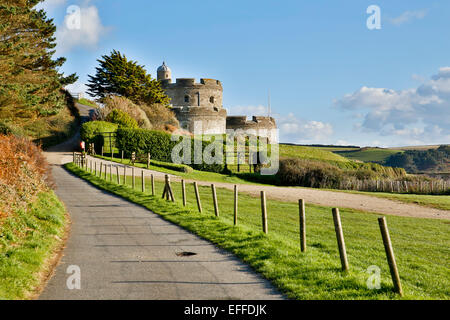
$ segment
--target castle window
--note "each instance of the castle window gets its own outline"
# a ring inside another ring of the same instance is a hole
[[[187,95],[184,97],[184,101],[187,103],[191,102],[190,101],[190,99],[188,95]]]
[[[215,100],[213,96],[211,96],[210,99],[210,103],[213,103],[214,105]]]

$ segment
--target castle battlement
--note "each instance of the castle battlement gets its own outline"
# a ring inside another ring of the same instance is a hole
[[[222,82],[215,79],[201,78],[198,84],[194,78],[179,78],[173,83],[171,77],[171,69],[164,63],[157,69],[157,75],[162,87],[169,98],[174,112],[182,128],[193,132],[194,126],[201,122],[203,133],[214,134],[221,134],[225,133],[225,129],[241,129],[246,130],[250,129],[256,131],[258,135],[265,137],[271,142],[276,141],[276,126],[275,121],[272,117],[254,116],[251,120],[247,120],[247,116],[233,116],[227,117],[227,113],[222,104],[223,92]]]
[[[195,78],[177,78],[175,83],[173,83],[171,79],[165,79],[161,81],[163,88],[196,88],[198,89],[207,88],[219,90],[222,90],[222,85],[220,81],[215,79],[200,79],[200,82],[195,82]]]

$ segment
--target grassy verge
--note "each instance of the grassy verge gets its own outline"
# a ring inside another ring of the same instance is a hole
[[[146,207],[165,218],[233,253],[269,280],[291,299],[400,299],[392,290],[392,284],[377,221],[378,215],[347,209],[341,211],[342,221],[350,268],[350,272],[344,275],[340,270],[340,263],[330,208],[312,205],[307,205],[307,253],[301,253],[299,249],[298,216],[297,204],[271,200],[267,200],[269,235],[261,233],[260,203],[258,199],[243,194],[239,196],[239,226],[233,226],[233,192],[225,189],[217,188],[220,216],[215,218],[210,187],[199,187],[204,213],[197,213],[195,198],[192,185],[187,185],[187,208],[181,205],[181,183],[172,183],[176,199],[176,203],[166,202],[160,198],[163,188],[163,182],[156,181],[156,196],[151,196],[148,191],[143,193],[130,187],[131,177],[127,179],[125,186],[106,181],[80,169],[72,164],[67,164],[66,168],[94,185]],[[450,226],[447,221],[388,216],[388,223],[406,299],[450,299],[450,266],[448,260],[450,252]],[[367,289],[366,282],[370,276],[367,272],[367,267],[377,265],[381,270],[381,289]],[[141,181],[136,177],[136,185],[138,189]]]
[[[218,173],[210,172],[195,170],[193,168],[192,172],[187,173],[162,167],[161,165],[155,165],[151,164],[147,169],[182,177],[188,179],[193,179],[201,181],[221,182],[225,183],[244,184],[260,184],[258,183],[249,181],[241,178],[237,175],[229,175]],[[122,163],[120,159],[114,158],[112,161],[110,157],[96,155],[97,158],[115,162],[118,163]],[[140,168],[147,168],[146,164],[136,162],[133,166]],[[130,166],[132,166],[130,159],[124,159],[123,164]]]
[[[378,197],[393,200],[400,201],[406,203],[411,203],[423,206],[428,207],[444,210],[450,210],[450,196],[446,195],[427,195],[405,194],[386,193],[378,192],[365,192],[355,191],[335,190],[331,191],[347,192],[356,194],[360,194]]]
[[[365,192],[348,190],[326,189],[321,189],[319,190],[338,192],[345,192],[365,195],[394,200],[406,203],[412,203],[426,207],[429,207],[444,210],[450,210],[450,197],[446,195],[427,195],[405,194],[386,193],[378,192]],[[182,177],[188,179],[202,181],[221,182],[225,183],[261,185],[261,183],[249,181],[248,178],[244,179],[236,175],[229,175],[195,170],[189,173],[185,173],[156,166],[151,165],[148,169]],[[147,168],[145,164],[135,163],[135,166],[141,168]],[[124,164],[132,166],[129,159],[124,159]],[[97,158],[103,159],[111,161],[111,157],[105,157],[97,156]],[[276,186],[270,182],[270,179],[263,185],[271,185]],[[119,160],[115,158],[112,162],[121,163],[119,158]]]
[[[25,210],[21,210],[1,221],[0,230],[0,299],[24,299],[31,298],[38,290],[52,266],[50,261],[56,251],[62,243],[66,225],[65,208],[52,191],[39,194],[38,199]]]

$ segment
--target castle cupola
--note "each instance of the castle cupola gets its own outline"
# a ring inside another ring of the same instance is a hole
[[[157,80],[164,80],[171,79],[171,70],[163,61],[163,63],[159,68],[158,66],[157,73]]]

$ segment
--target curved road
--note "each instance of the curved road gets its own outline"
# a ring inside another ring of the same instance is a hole
[[[164,299],[172,300],[223,299],[284,299],[268,281],[262,278],[235,257],[179,227],[164,220],[147,209],[95,188],[83,180],[69,173],[60,165],[71,160],[71,153],[80,138],[76,136],[65,143],[50,149],[46,153],[48,160],[52,166],[53,177],[57,187],[55,191],[66,206],[71,218],[71,229],[62,258],[39,298],[52,300],[71,299],[145,299],[149,300]],[[73,278],[79,274],[80,290],[72,285],[78,283]],[[89,109],[85,108],[85,117]]]

